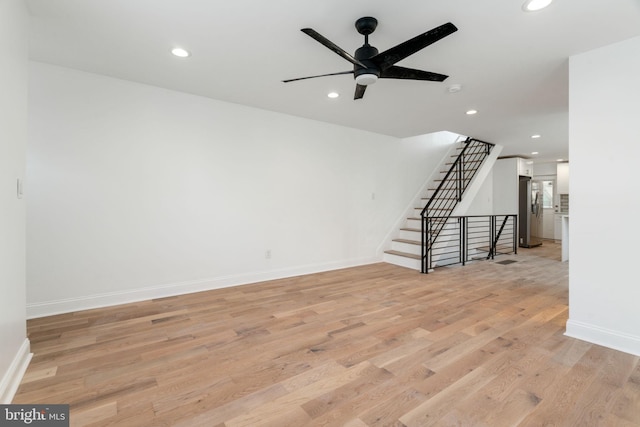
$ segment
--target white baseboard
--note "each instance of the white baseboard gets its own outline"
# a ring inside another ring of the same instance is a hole
[[[18,388],[26,370],[33,355],[30,351],[30,342],[28,338],[25,338],[14,358],[8,370],[4,375],[0,384],[0,404],[10,404],[12,401]]]
[[[565,335],[574,338],[589,342],[634,355],[640,356],[640,337],[608,329],[582,322],[569,319],[567,322]]]
[[[328,263],[237,275],[148,287],[58,300],[27,304],[27,318],[31,319],[53,315],[135,302],[178,295],[242,285],[339,269],[382,262],[382,257]]]

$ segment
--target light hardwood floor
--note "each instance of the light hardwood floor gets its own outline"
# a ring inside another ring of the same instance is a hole
[[[559,262],[560,246],[547,241],[541,248],[520,249],[518,255],[496,257],[495,261],[479,262],[463,267],[443,268],[427,275],[385,263],[32,320],[27,323],[34,357],[13,403],[70,403],[72,425],[121,426],[430,426],[640,426],[640,358],[563,336],[567,310],[568,264]],[[497,262],[516,260],[508,266]]]

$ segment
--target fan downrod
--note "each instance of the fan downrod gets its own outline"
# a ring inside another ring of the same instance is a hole
[[[355,27],[360,34],[367,36],[375,31],[378,23],[377,19],[370,17],[363,17],[358,19],[355,23]]]

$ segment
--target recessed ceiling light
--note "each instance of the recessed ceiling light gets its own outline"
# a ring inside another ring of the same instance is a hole
[[[537,134],[535,134],[530,137],[533,139],[537,139],[541,137],[541,135]]]
[[[469,115],[473,115],[477,114],[478,111],[473,109],[466,111],[466,114]]]
[[[339,97],[339,93],[335,92],[331,92],[327,94],[328,97],[334,99]]]
[[[539,154],[539,152],[535,151],[530,153],[533,155],[535,155]]]
[[[448,87],[447,90],[450,93],[454,93],[458,92],[462,90],[462,86],[459,84],[453,84]]]
[[[174,56],[182,58],[185,58],[190,56],[190,52],[182,48],[178,47],[171,49],[171,52]]]
[[[526,0],[522,7],[523,10],[528,12],[541,10],[541,9],[545,8],[550,5],[553,0]]]

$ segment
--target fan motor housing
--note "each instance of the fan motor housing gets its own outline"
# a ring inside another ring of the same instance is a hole
[[[354,77],[364,74],[375,74],[378,78],[380,75],[380,71],[378,68],[370,59],[378,54],[378,49],[371,45],[365,44],[365,45],[357,49],[355,53],[354,57],[367,66],[366,68],[358,65],[354,65]]]

